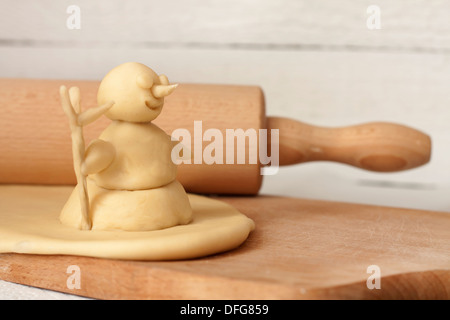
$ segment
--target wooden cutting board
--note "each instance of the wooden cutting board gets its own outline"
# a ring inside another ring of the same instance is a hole
[[[0,254],[0,279],[23,284],[100,299],[450,299],[450,213],[445,213],[268,196],[251,197],[220,197],[224,201],[230,203],[255,221],[256,229],[240,248],[226,253],[188,261],[155,262],[110,260],[75,256],[60,256],[29,255],[8,253]],[[14,186],[2,185],[0,189],[0,210],[44,210],[58,205],[63,206],[73,187]],[[81,269],[81,289],[71,289],[67,288],[67,267],[75,264]],[[378,266],[380,273],[380,289],[368,289],[366,280],[374,274],[367,268],[372,265]]]

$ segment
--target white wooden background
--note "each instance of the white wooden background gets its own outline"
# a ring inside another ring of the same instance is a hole
[[[265,177],[263,193],[450,211],[450,93],[450,1],[428,0],[199,0],[148,0],[130,1],[108,0],[91,1],[85,0],[0,0],[0,77],[56,78],[61,79],[100,79],[113,67],[126,61],[138,61],[168,75],[171,81],[180,82],[249,84],[261,86],[266,94],[267,114],[290,117],[316,125],[341,126],[370,121],[392,121],[412,126],[431,134],[433,141],[433,160],[425,167],[393,174],[377,174],[334,163],[312,163],[283,168],[278,175]],[[69,30],[66,26],[68,5],[78,5],[81,10],[81,30]],[[369,16],[366,11],[369,5],[378,5],[381,10],[381,30],[367,30],[366,21]]]

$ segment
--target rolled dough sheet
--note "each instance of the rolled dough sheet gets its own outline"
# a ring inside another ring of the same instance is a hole
[[[182,225],[160,230],[135,232],[123,231],[84,231],[62,225],[59,220],[59,214],[71,190],[65,187],[48,187],[55,189],[51,196],[39,194],[35,188],[19,186],[7,189],[0,188],[0,253],[7,253],[79,255],[103,258],[135,260],[172,260],[196,258],[234,249],[244,242],[255,227],[254,222],[231,206],[218,200],[202,196],[189,194],[189,198],[193,211],[193,221],[187,225]]]

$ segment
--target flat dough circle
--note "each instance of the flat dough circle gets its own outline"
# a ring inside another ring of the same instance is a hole
[[[35,206],[20,209],[16,204],[6,204],[6,210],[0,210],[0,252],[4,253],[8,252],[32,254],[55,254],[88,256],[102,258],[133,260],[174,260],[196,258],[226,251],[236,248],[246,240],[249,234],[255,227],[254,222],[231,206],[223,202],[205,197],[189,194],[189,198],[193,211],[193,220],[190,224],[177,226],[155,231],[130,232],[126,231],[83,231],[62,225],[59,220],[59,211],[54,209],[54,205],[43,204],[38,201]],[[52,199],[46,199],[47,204]]]

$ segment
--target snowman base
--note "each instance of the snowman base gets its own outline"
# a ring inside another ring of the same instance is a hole
[[[163,187],[153,189],[128,191],[129,190],[110,190],[97,186],[94,181],[88,178],[87,183],[90,205],[89,213],[92,224],[92,230],[113,230],[136,231],[147,231],[158,230],[178,225],[183,225],[189,223],[192,219],[192,211],[187,194],[181,184],[176,180]],[[73,191],[62,211],[60,217],[60,221],[65,225],[81,229],[81,212],[77,186]]]

